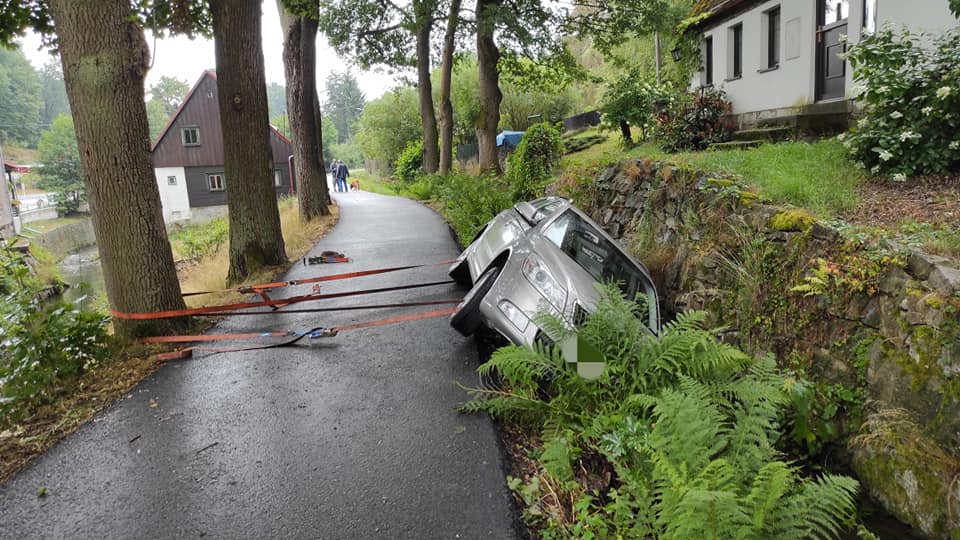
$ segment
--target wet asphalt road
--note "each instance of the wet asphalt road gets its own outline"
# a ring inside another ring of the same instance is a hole
[[[477,352],[474,343],[455,334],[444,317],[357,331],[288,348],[204,356],[167,365],[0,488],[0,538],[158,538],[177,537],[258,538],[516,538],[512,504],[505,483],[497,433],[487,417],[459,415],[454,409],[466,396],[454,383],[476,383]],[[430,210],[409,200],[362,193],[339,194],[341,222],[311,253],[333,248],[355,259],[350,265],[294,266],[287,279],[454,258],[458,252],[444,222]],[[231,318],[213,332],[285,329],[338,325],[408,313],[410,309]],[[324,293],[446,279],[444,266],[321,284]],[[452,284],[438,287],[333,301],[325,306],[459,297],[463,292]],[[308,294],[310,285],[288,288],[286,294]],[[35,495],[42,485],[48,490],[44,498]]]

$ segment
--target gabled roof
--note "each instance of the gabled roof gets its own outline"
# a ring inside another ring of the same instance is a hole
[[[198,88],[206,77],[210,77],[213,81],[217,82],[217,76],[215,71],[209,69],[204,71],[200,78],[196,82],[180,103],[178,107],[168,120],[166,124],[159,134],[157,138],[151,145],[151,152],[154,152],[169,130],[181,113],[186,105],[191,99]],[[270,125],[271,130],[283,141],[288,144],[292,145],[292,142],[284,136],[272,125]]]
[[[159,134],[157,138],[151,146],[151,152],[153,152],[176,120],[186,105],[190,100],[205,77],[210,77],[216,82],[216,73],[212,70],[206,70],[196,82],[181,102],[175,112],[168,120],[166,124]]]
[[[690,29],[701,29],[711,25],[711,23],[734,15],[762,2],[764,0],[699,0],[694,6],[691,13],[691,17],[695,17],[707,14],[705,18],[694,25],[691,25]]]

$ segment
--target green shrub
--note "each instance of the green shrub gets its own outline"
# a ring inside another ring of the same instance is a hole
[[[865,114],[849,133],[840,136],[855,162],[875,175],[890,175],[893,179],[901,181],[912,175],[936,174],[954,170],[960,165],[960,51],[960,31],[949,31],[934,39],[930,49],[920,45],[929,36],[915,36],[908,33],[898,34],[886,28],[864,38],[846,54],[854,71],[860,92],[859,99],[865,106]]]
[[[177,248],[180,253],[191,259],[196,259],[213,252],[220,248],[227,240],[229,236],[229,225],[226,217],[219,217],[201,225],[194,225],[186,226],[170,234],[171,241]]]
[[[421,139],[408,144],[397,159],[393,175],[399,180],[404,183],[410,184],[416,181],[417,177],[423,174],[423,143]]]
[[[640,140],[645,139],[657,113],[661,112],[671,103],[676,93],[668,87],[650,82],[639,72],[634,70],[609,85],[604,95],[600,110],[602,114],[602,126],[609,129],[619,129],[624,139],[629,135],[629,139],[622,142],[629,144],[633,142],[630,126],[641,129]],[[623,128],[624,123],[627,127],[625,133]]]
[[[637,317],[639,306],[622,298],[617,286],[602,286],[598,308],[577,332],[604,356],[604,373],[595,381],[581,378],[556,350],[534,350],[513,346],[499,350],[479,370],[488,380],[495,371],[506,386],[472,389],[473,400],[462,407],[465,412],[485,411],[495,416],[521,419],[541,428],[543,443],[538,459],[540,470],[528,480],[510,479],[510,485],[528,505],[524,515],[544,538],[740,538],[747,539],[836,537],[840,524],[852,519],[858,483],[851,478],[827,474],[807,479],[775,449],[791,389],[801,383],[779,372],[773,358],[755,359],[715,339],[715,332],[703,328],[704,313],[685,313],[654,337]],[[561,337],[570,333],[559,320],[541,319],[550,336]],[[598,481],[598,471],[613,475],[608,482]]]
[[[106,327],[108,318],[97,313],[79,310],[75,306],[62,302],[40,300],[40,287],[24,277],[29,273],[25,263],[19,256],[3,249],[0,253],[0,278],[5,294],[0,310],[0,341],[2,348],[0,355],[0,426],[9,425],[34,411],[38,406],[51,402],[62,387],[78,375],[94,367],[105,358],[108,352]]]
[[[472,240],[484,225],[500,212],[510,207],[513,203],[510,191],[499,179],[493,176],[482,176],[478,177],[467,174],[454,173],[444,177],[436,186],[436,195],[442,205],[443,214],[457,233],[460,243],[465,245]]]
[[[733,130],[730,121],[725,117],[731,110],[731,105],[722,89],[702,88],[696,92],[679,94],[670,98],[669,102],[658,116],[655,135],[666,152],[677,152],[687,150],[704,150],[711,144],[729,140]]]
[[[540,195],[546,183],[553,175],[555,168],[559,165],[563,152],[563,146],[559,129],[547,123],[537,123],[527,129],[515,151],[509,156],[505,178],[510,187],[512,196],[514,201],[530,199]]]

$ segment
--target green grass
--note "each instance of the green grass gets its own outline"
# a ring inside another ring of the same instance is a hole
[[[60,227],[71,224],[84,221],[89,219],[89,215],[82,215],[77,214],[73,215],[49,220],[42,220],[26,223],[25,227],[38,231],[40,233],[45,233]]]
[[[773,202],[788,203],[807,208],[822,217],[832,217],[856,205],[856,189],[866,176],[849,161],[841,144],[833,139],[811,143],[795,142],[767,144],[755,149],[694,152],[671,154],[664,153],[655,143],[645,143],[625,151],[619,147],[619,140],[614,133],[607,142],[565,157],[562,164],[566,167],[602,162],[611,163],[626,157],[643,157],[655,160],[666,160],[695,167],[709,173],[720,173],[740,176]]]
[[[379,194],[392,195],[397,195],[397,191],[393,189],[392,184],[389,180],[374,175],[365,170],[351,171],[351,177],[360,181],[361,190]]]

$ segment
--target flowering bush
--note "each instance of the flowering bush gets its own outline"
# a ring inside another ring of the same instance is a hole
[[[865,104],[865,113],[850,132],[839,137],[858,165],[876,175],[889,175],[893,180],[904,181],[908,176],[941,173],[956,169],[960,164],[960,50],[960,32],[951,31],[935,38],[923,35],[899,34],[886,28],[864,38],[847,52],[847,58],[853,67],[860,99]]]
[[[655,135],[666,152],[675,152],[689,150],[703,150],[711,144],[728,140],[734,128],[726,116],[731,110],[731,104],[722,90],[710,88],[702,88],[694,92],[679,94],[670,99],[669,104],[658,116]]]

